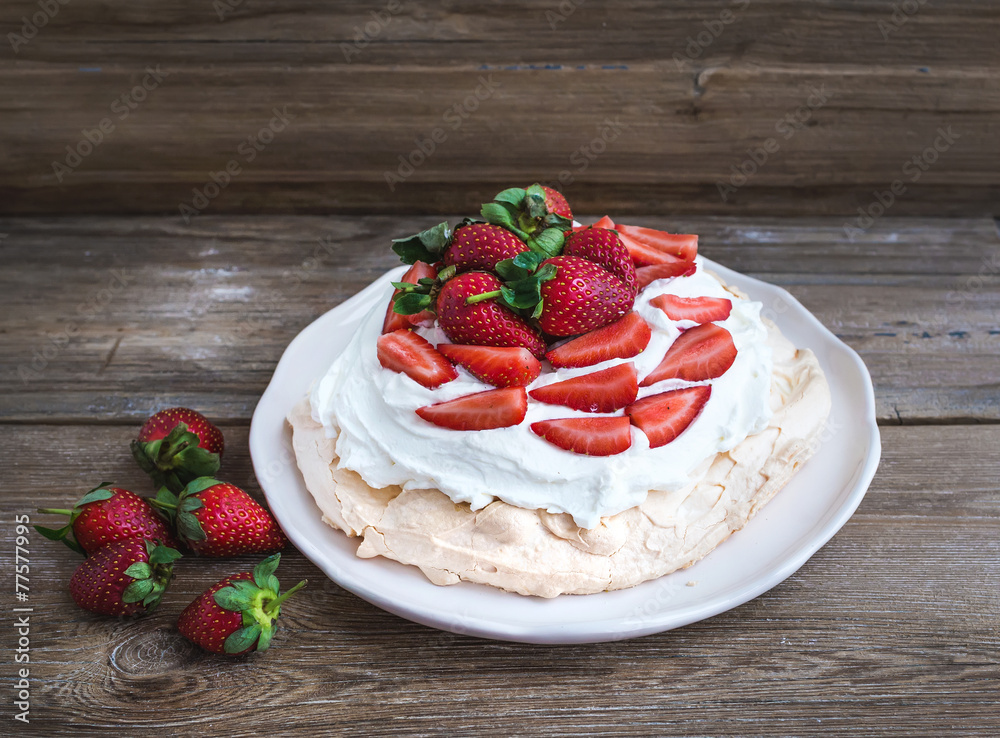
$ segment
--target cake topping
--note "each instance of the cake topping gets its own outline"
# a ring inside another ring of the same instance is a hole
[[[711,396],[712,386],[701,385],[666,392],[646,397],[631,404],[626,410],[631,422],[641,429],[649,440],[650,448],[658,448],[671,442],[684,432],[697,417]]]
[[[651,299],[650,304],[661,309],[671,319],[677,321],[685,320],[694,322],[699,324],[726,320],[730,315],[732,308],[732,301],[726,298],[701,297],[687,298],[664,294]]]
[[[466,431],[489,430],[517,425],[525,418],[527,407],[527,398],[523,387],[512,387],[476,393],[428,406],[418,408],[415,413],[425,420],[439,426],[455,430]]]
[[[708,323],[683,332],[670,347],[660,364],[642,380],[640,387],[646,387],[667,379],[679,379],[691,382],[696,382],[714,379],[723,375],[733,364],[737,355],[737,350],[730,333],[724,328],[713,323]]]
[[[567,418],[540,421],[532,424],[530,428],[533,432],[559,448],[582,455],[599,457],[620,454],[631,447],[631,431],[629,418],[621,416],[617,417]]]
[[[525,386],[531,384],[541,373],[541,363],[527,349],[520,347],[500,347],[454,344],[443,343],[438,346],[438,350],[451,361],[464,367],[478,379],[496,387]]]
[[[530,398],[544,403],[560,405],[584,412],[595,413],[610,413],[621,409],[635,401],[638,389],[636,368],[632,362],[613,366],[609,368],[547,385],[530,391]]]
[[[453,365],[424,338],[411,330],[401,329],[378,337],[377,354],[379,362],[385,369],[405,374],[423,386],[432,389],[453,380],[458,376]]]
[[[568,341],[549,351],[546,355],[553,367],[560,368],[586,367],[609,360],[631,358],[642,352],[648,345],[651,337],[651,331],[645,320],[636,312],[631,312],[615,322]]]

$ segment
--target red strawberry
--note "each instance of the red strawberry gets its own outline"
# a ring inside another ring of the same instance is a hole
[[[725,320],[729,317],[732,309],[732,303],[730,299],[706,297],[684,298],[666,294],[662,294],[650,300],[650,304],[660,309],[672,320],[688,320],[700,323],[706,323]]]
[[[440,344],[437,349],[451,361],[461,365],[480,380],[497,387],[526,386],[535,380],[540,374],[541,364],[527,349],[520,347],[501,347],[452,344]]]
[[[484,272],[468,272],[456,276],[444,283],[437,297],[436,310],[440,327],[453,343],[495,346],[522,346],[538,358],[544,355],[545,343],[538,331],[532,327],[520,316],[498,303],[496,296],[469,303],[467,299],[499,291],[502,285],[498,278]]]
[[[433,313],[426,310],[410,315],[405,315],[395,312],[393,308],[395,297],[402,291],[397,288],[394,292],[387,308],[382,333],[384,334],[414,326],[424,322],[433,320]],[[399,281],[416,285],[420,279],[433,279],[437,277],[437,271],[433,266],[421,261],[416,261],[407,271]]]
[[[608,216],[603,216],[600,220],[589,226],[586,225],[573,227],[571,231],[581,231],[591,227],[595,228],[614,229],[615,225],[612,219]]]
[[[300,582],[283,594],[279,594],[279,583],[274,573],[280,560],[280,554],[274,554],[257,565],[252,572],[242,572],[219,581],[198,597],[181,612],[177,624],[179,632],[195,644],[212,653],[234,655],[267,649],[277,628],[275,621],[280,614],[281,603],[305,585],[307,581]]]
[[[602,228],[590,227],[573,231],[566,240],[563,250],[563,256],[575,256],[586,259],[599,265],[624,282],[634,297],[638,290],[636,272],[630,255],[621,240],[614,231]]]
[[[109,615],[130,615],[148,613],[157,606],[172,576],[172,563],[182,555],[177,551],[142,538],[133,538],[108,544],[80,564],[70,580],[70,592],[73,599],[84,610]]]
[[[570,418],[540,421],[531,424],[531,430],[549,442],[565,450],[584,455],[597,456],[609,456],[623,452],[631,446],[631,434],[629,419],[623,416],[615,417]]]
[[[630,312],[622,318],[601,328],[569,341],[548,352],[546,356],[552,365],[557,368],[565,368],[589,366],[616,358],[631,358],[642,352],[651,340],[651,330],[642,317],[636,312]]]
[[[696,263],[679,260],[671,263],[658,264],[637,268],[636,272],[639,290],[645,289],[648,285],[657,280],[688,276],[696,272],[697,268]]]
[[[632,363],[626,363],[596,372],[554,383],[533,390],[528,393],[534,399],[542,403],[562,405],[585,412],[608,413],[621,409],[635,401],[638,387],[636,370]]]
[[[118,541],[139,538],[158,540],[167,546],[176,548],[178,544],[164,520],[146,500],[125,489],[111,487],[109,483],[103,483],[98,487],[89,491],[76,504],[73,509],[39,509],[40,513],[69,515],[69,524],[59,529],[52,529],[35,526],[37,531],[51,540],[60,540],[75,551],[84,554],[92,554],[102,547]],[[68,537],[71,530],[75,540]]]
[[[446,265],[453,265],[461,272],[478,269],[492,271],[498,262],[515,256],[520,253],[528,250],[529,246],[509,231],[499,226],[486,223],[473,223],[468,225],[458,227],[455,231],[450,245],[444,253],[443,260]]]
[[[209,478],[200,478],[188,484],[178,496],[162,487],[153,504],[166,512],[175,524],[178,537],[194,552],[204,556],[215,557],[233,556],[248,553],[270,553],[284,548],[288,542],[283,532],[269,512],[244,491],[234,485]]]
[[[224,441],[221,431],[198,412],[185,408],[170,408],[156,413],[148,419],[141,429],[137,440],[131,443],[132,454],[142,469],[149,474],[157,486],[167,485],[172,491],[178,491],[188,482],[200,476],[212,475],[217,472],[224,449]]]
[[[623,281],[595,263],[575,256],[558,256],[542,261],[539,271],[550,265],[556,267],[556,273],[554,277],[543,282],[541,286],[543,309],[538,321],[544,332],[554,336],[567,336],[585,333],[612,322],[632,309],[635,294]]]
[[[545,203],[549,212],[559,215],[571,221],[573,220],[573,215],[569,205],[565,197],[558,191],[543,185],[541,187],[545,195]]]
[[[635,402],[626,409],[626,413],[634,424],[644,432],[649,440],[650,448],[656,448],[670,443],[686,429],[698,415],[711,395],[711,386],[702,385],[662,393],[646,397]]]
[[[617,224],[615,228],[637,267],[673,262],[678,260],[693,262],[697,254],[698,236],[690,234],[670,234],[666,232],[642,227]]]
[[[436,425],[455,430],[485,430],[513,426],[519,424],[525,417],[527,406],[527,398],[523,387],[511,387],[476,393],[417,409],[416,413],[422,418]]]
[[[411,330],[402,329],[390,333],[381,335],[377,342],[377,354],[380,364],[385,368],[398,373],[403,373],[423,386],[432,389],[457,378],[457,373],[452,364],[423,337]]]
[[[645,387],[667,379],[676,378],[693,382],[708,380],[722,376],[734,363],[737,353],[731,334],[724,328],[713,323],[707,323],[695,327],[682,333],[669,348],[660,364],[641,381],[640,386]]]

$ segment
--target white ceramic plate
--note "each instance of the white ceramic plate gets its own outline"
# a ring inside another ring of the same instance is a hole
[[[707,260],[705,265],[764,305],[763,315],[774,320],[794,345],[814,350],[829,380],[834,406],[823,442],[816,454],[748,525],[692,567],[630,589],[606,593],[545,599],[512,594],[483,585],[465,583],[444,587],[431,584],[418,569],[382,558],[360,559],[354,555],[358,542],[324,524],[295,464],[285,416],[342,350],[368,310],[386,300],[387,281],[401,277],[404,267],[392,270],[367,288],[313,322],[289,344],[253,416],[249,440],[254,469],[274,514],[293,543],[337,584],[391,613],[435,628],[482,637],[534,643],[585,643],[630,638],[672,629],[716,615],[757,597],[793,574],[844,525],[861,502],[880,460],[880,443],[870,374],[857,354],[837,338],[785,290],[735,272]]]

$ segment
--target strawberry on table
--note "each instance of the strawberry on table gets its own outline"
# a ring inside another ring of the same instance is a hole
[[[459,272],[474,270],[492,271],[498,262],[515,257],[516,255],[529,249],[527,244],[509,231],[499,226],[486,223],[471,223],[456,228],[450,245],[444,253],[443,260],[446,265],[455,266]]]
[[[244,491],[234,485],[206,477],[197,479],[188,484],[179,495],[175,495],[164,487],[160,489],[153,504],[166,513],[174,524],[178,538],[194,552],[204,556],[215,557],[233,556],[250,553],[270,553],[284,548],[288,541],[278,524],[269,512]]]
[[[173,562],[182,556],[174,549],[143,538],[132,538],[111,543],[103,547],[80,564],[70,580],[70,593],[77,605],[88,611],[115,616],[147,613],[157,606],[172,576]]]
[[[607,413],[616,411],[635,401],[638,388],[635,366],[630,362],[603,370],[543,386],[529,392],[530,397],[542,403],[562,405],[580,411],[598,413]]]
[[[153,480],[157,486],[165,485],[176,492],[194,478],[217,473],[224,448],[224,440],[221,431],[201,414],[191,409],[178,407],[160,411],[151,416],[142,427],[137,440],[131,442],[131,451],[138,464]]]
[[[626,408],[626,413],[634,424],[642,430],[649,440],[650,448],[658,448],[671,442],[691,424],[699,414],[711,395],[711,386],[701,385],[662,393],[642,398]]]
[[[662,294],[650,300],[650,304],[660,309],[671,319],[676,321],[687,320],[699,323],[707,323],[726,320],[730,316],[732,308],[732,301],[725,298],[703,297],[685,298],[667,294]]]
[[[542,364],[524,347],[502,347],[453,344],[440,344],[437,349],[451,361],[461,365],[480,380],[497,387],[526,386],[535,380],[540,374]]]
[[[280,561],[280,555],[276,554],[260,562],[252,572],[242,572],[219,581],[198,597],[182,611],[177,624],[180,633],[195,644],[212,653],[231,655],[267,650],[277,629],[276,620],[280,614],[280,609],[285,600],[308,583],[303,580],[283,594],[279,594],[279,582],[274,573]]]
[[[645,289],[648,285],[657,280],[688,276],[696,273],[697,267],[694,262],[678,261],[672,263],[660,264],[637,268],[636,273],[639,291]]]
[[[422,323],[433,320],[433,313],[427,310],[408,315],[401,314],[393,310],[396,298],[403,292],[400,288],[396,288],[387,308],[382,330],[383,334],[402,329],[409,328]],[[418,285],[421,279],[428,280],[434,280],[437,276],[437,271],[433,266],[421,261],[416,261],[399,281],[403,283]]]
[[[380,336],[377,342],[377,356],[381,365],[385,368],[395,372],[405,374],[423,386],[432,389],[457,378],[457,373],[453,365],[428,341],[412,330],[400,329]]]
[[[527,397],[523,387],[512,387],[476,393],[417,409],[416,413],[425,420],[439,426],[455,430],[487,430],[517,425],[524,419],[527,408]]]
[[[616,321],[567,342],[549,351],[546,356],[552,365],[557,368],[571,368],[589,366],[615,358],[631,358],[644,351],[651,338],[651,330],[643,318],[637,312],[631,312]]]
[[[539,359],[545,352],[545,343],[539,331],[528,324],[526,320],[498,302],[497,298],[503,285],[496,276],[483,272],[468,272],[455,276],[444,283],[437,297],[436,310],[440,326],[452,343],[495,346],[522,346]]]
[[[640,387],[645,387],[667,379],[675,378],[693,382],[713,379],[723,375],[734,363],[737,353],[731,334],[724,328],[713,323],[707,323],[695,327],[682,333],[669,348],[660,364],[641,381]]]
[[[613,417],[569,418],[539,421],[531,424],[531,430],[537,435],[560,448],[577,454],[595,456],[609,456],[624,452],[631,446],[631,433],[629,419],[623,415]]]
[[[39,509],[39,513],[69,515],[69,522],[63,527],[56,530],[35,525],[36,530],[46,538],[63,542],[72,549],[84,555],[92,554],[102,547],[114,542],[136,538],[159,540],[170,548],[178,545],[166,523],[147,500],[125,489],[114,487],[105,482],[85,494],[72,509]],[[72,531],[73,538],[68,537]]]

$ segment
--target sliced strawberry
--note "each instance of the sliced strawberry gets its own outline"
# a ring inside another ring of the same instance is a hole
[[[585,225],[573,227],[572,232],[580,231],[592,227],[608,229],[615,229],[615,224],[609,216],[604,216],[592,225]]]
[[[631,362],[592,373],[558,382],[530,391],[529,396],[542,403],[561,405],[585,412],[605,413],[617,411],[635,401],[638,389],[636,369]]]
[[[451,361],[461,365],[480,380],[498,387],[525,386],[534,381],[540,374],[542,364],[524,347],[500,347],[456,344],[440,344],[437,349]]]
[[[630,312],[619,320],[569,341],[550,351],[545,355],[555,368],[570,368],[590,366],[610,359],[635,357],[645,349],[651,339],[651,330],[642,317],[637,312]]]
[[[390,299],[383,325],[382,333],[384,334],[414,326],[434,317],[433,313],[427,310],[411,315],[404,315],[397,313],[393,310],[393,300]],[[437,271],[430,265],[420,261],[416,261],[399,281],[411,284],[417,284],[420,278],[427,278],[434,279],[437,275]],[[393,292],[393,298],[401,291],[397,289]]]
[[[513,426],[518,424],[524,419],[527,408],[527,397],[523,387],[512,387],[486,391],[465,396],[456,399],[418,408],[416,412],[420,417],[436,425],[455,430],[485,430]]]
[[[569,418],[540,421],[531,425],[532,431],[549,442],[565,450],[584,455],[597,456],[609,456],[623,452],[631,446],[631,434],[629,418],[623,416],[615,417]]]
[[[703,297],[685,298],[667,294],[662,294],[650,300],[650,304],[662,310],[671,320],[688,320],[700,323],[707,323],[725,320],[730,316],[732,308],[731,300],[724,298]]]
[[[716,378],[723,375],[732,365],[735,360],[737,353],[731,334],[724,328],[713,323],[709,323],[692,328],[682,333],[669,348],[660,364],[641,381],[640,386],[645,387],[667,379],[676,378],[693,382]]]
[[[626,413],[634,424],[644,432],[649,440],[650,448],[656,448],[670,443],[686,429],[699,414],[711,395],[711,386],[701,385],[662,393],[643,398],[626,408]]]
[[[392,371],[405,374],[424,386],[433,389],[458,377],[457,373],[453,365],[425,339],[411,330],[402,329],[380,336],[377,342],[377,353],[379,361],[383,367]]]
[[[697,254],[698,235],[689,234],[670,234],[666,232],[642,227],[617,224],[615,229],[632,256],[637,267],[670,262],[663,258],[671,256],[686,261],[693,261]]]
[[[640,291],[656,280],[687,276],[694,274],[697,268],[695,262],[682,261],[678,260],[673,262],[641,267],[636,269],[638,287]]]

